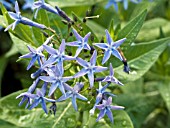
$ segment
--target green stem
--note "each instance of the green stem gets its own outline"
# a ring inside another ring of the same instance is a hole
[[[69,102],[69,104],[67,106],[58,118],[55,122],[53,126],[51,127],[54,128],[55,128],[55,127],[57,124],[65,114],[66,112],[70,107],[71,106],[71,102]]]

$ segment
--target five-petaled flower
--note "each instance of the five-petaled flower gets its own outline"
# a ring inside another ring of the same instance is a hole
[[[36,94],[31,94],[33,95],[29,98],[32,98],[34,101],[29,108],[30,110],[36,107],[37,106],[39,106],[37,105],[41,103],[42,108],[46,114],[48,113],[45,101],[51,102],[55,102],[57,101],[53,99],[49,99],[45,97],[46,90],[47,86],[47,83],[44,83],[44,84],[41,89],[42,90],[38,89],[36,90]]]
[[[85,67],[79,71],[79,72],[74,75],[74,79],[75,78],[82,76],[86,74],[88,74],[88,78],[90,83],[90,87],[92,88],[94,83],[94,73],[97,72],[101,72],[108,69],[106,68],[108,67],[96,66],[97,53],[96,49],[93,53],[92,58],[91,56],[90,62],[88,62],[80,58],[77,58],[77,62],[82,66]]]
[[[23,97],[19,104],[20,107],[26,100],[27,102],[27,103],[25,107],[26,109],[31,103],[32,105],[32,100],[34,97],[34,95],[32,94],[34,91],[36,87],[39,82],[39,78],[37,78],[29,88],[27,92],[22,93],[15,98],[18,99],[18,98]]]
[[[63,39],[61,44],[59,48],[59,50],[57,50],[53,48],[51,48],[51,47],[47,45],[43,45],[44,49],[50,54],[52,55],[49,57],[49,59],[42,65],[46,66],[56,63],[57,63],[58,66],[61,67],[63,66],[63,61],[66,60],[73,60],[76,58],[74,57],[70,57],[72,56],[65,55],[65,40]]]
[[[121,55],[117,49],[126,39],[127,38],[124,38],[115,42],[113,41],[108,31],[109,30],[104,31],[106,32],[106,35],[107,43],[96,43],[92,44],[100,48],[105,50],[104,56],[102,61],[102,65],[103,64],[110,58],[111,54],[113,55],[122,61],[123,61],[123,59]]]
[[[109,82],[114,83],[119,85],[123,85],[118,79],[114,77],[114,72],[111,62],[110,65],[110,75],[105,77],[105,79],[101,81],[104,82]]]
[[[103,87],[100,81],[99,83],[99,89],[97,89],[97,93],[99,94],[97,94],[95,103],[93,107],[90,111],[90,115],[93,115],[96,108],[96,104],[97,106],[102,100],[103,99],[107,100],[105,99],[107,99],[107,95],[109,95],[113,97],[113,96],[117,96],[111,93],[112,92],[108,92],[106,91],[107,87],[111,84],[109,83],[108,83],[104,86]]]
[[[54,73],[55,71],[55,77],[54,75],[50,76],[40,76],[39,78],[44,81],[47,82],[51,83],[51,88],[50,86],[49,94],[47,95],[51,96],[57,88],[59,88],[61,92],[65,95],[65,90],[64,86],[68,80],[72,79],[73,78],[72,76],[68,77],[63,77],[63,72],[64,74],[63,67],[64,66],[60,66],[56,65],[55,68]]]
[[[37,23],[27,18],[21,16],[21,12],[19,10],[18,2],[16,1],[15,5],[15,9],[16,13],[10,12],[8,12],[9,16],[14,20],[15,20],[15,22],[9,25],[4,31],[6,31],[12,27],[12,30],[14,30],[17,24],[21,23],[26,25],[33,26],[38,28],[43,29],[47,28],[45,25]]]
[[[91,48],[89,44],[88,43],[88,38],[90,37],[91,33],[90,31],[88,34],[86,34],[84,38],[79,35],[75,29],[73,29],[73,32],[77,40],[77,41],[67,43],[66,45],[71,46],[75,46],[79,48],[76,50],[75,58],[76,57],[77,57],[83,49],[90,50],[91,50]]]
[[[110,97],[106,100],[103,100],[102,104],[96,105],[96,109],[97,107],[100,111],[100,112],[97,119],[95,120],[98,121],[102,118],[103,118],[105,114],[106,114],[112,123],[113,123],[114,120],[113,119],[112,111],[110,110],[121,110],[125,108],[122,106],[115,106],[111,105],[112,103],[112,97]]]
[[[43,65],[42,64],[41,60],[42,61],[43,61],[45,57],[43,53],[41,52],[44,50],[43,46],[41,46],[36,49],[32,48],[31,46],[27,45],[27,46],[29,50],[31,52],[19,57],[20,58],[31,58],[31,60],[28,66],[27,65],[27,70],[28,70],[33,66],[36,61],[37,59],[38,61],[39,66]],[[44,44],[48,44],[53,37],[52,35],[51,37],[47,38],[47,39],[44,43]]]
[[[82,82],[80,83],[75,83],[77,84],[73,87],[68,86],[70,85],[65,84],[64,86],[67,91],[66,94],[61,96],[57,101],[59,102],[67,99],[70,98],[72,99],[72,104],[75,110],[77,111],[77,107],[76,98],[83,100],[87,100],[87,98],[80,94],[79,93],[79,92],[84,85]]]

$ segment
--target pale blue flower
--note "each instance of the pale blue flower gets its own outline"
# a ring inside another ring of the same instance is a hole
[[[17,99],[21,97],[23,97],[19,104],[20,107],[26,100],[27,102],[27,103],[25,107],[26,109],[31,103],[32,105],[32,100],[34,97],[34,95],[32,94],[37,86],[37,85],[39,82],[40,81],[38,77],[29,88],[27,92],[22,93],[15,98]]]
[[[15,22],[9,25],[4,31],[6,31],[12,27],[12,30],[14,30],[17,24],[21,23],[26,25],[33,26],[38,28],[43,29],[47,28],[45,25],[37,23],[27,18],[21,16],[21,11],[20,13],[18,3],[16,0],[15,5],[15,9],[16,13],[10,12],[8,12],[9,16],[14,20],[15,20]]]
[[[44,49],[50,54],[51,54],[51,55],[48,60],[44,63],[44,66],[53,65],[51,64],[57,63],[58,66],[61,67],[63,66],[63,61],[68,60],[75,60],[75,57],[70,57],[72,56],[65,55],[65,41],[63,38],[61,45],[60,44],[59,50],[57,50],[47,45],[43,45]]]
[[[31,58],[31,60],[28,66],[27,65],[27,70],[28,70],[33,66],[36,61],[37,59],[38,61],[39,66],[43,65],[40,63],[42,63],[41,60],[42,62],[45,58],[44,54],[42,53],[44,49],[43,46],[41,46],[36,49],[32,48],[31,46],[27,45],[27,46],[29,50],[31,52],[19,57],[20,58]],[[51,37],[47,38],[47,39],[44,43],[46,46],[48,44],[53,37],[52,35]]]
[[[110,58],[111,54],[113,55],[122,61],[123,61],[123,59],[121,55],[117,49],[126,39],[127,38],[124,38],[115,42],[113,41],[108,31],[109,30],[105,30],[106,34],[107,43],[96,43],[92,44],[100,48],[105,50],[104,56],[102,61],[102,65],[103,64]]]
[[[119,85],[123,85],[118,79],[114,77],[114,72],[111,62],[110,65],[110,75],[105,77],[105,79],[101,81],[104,82],[109,82],[114,83]]]
[[[36,18],[39,10],[42,8],[46,10],[55,14],[59,15],[57,10],[50,5],[44,2],[46,1],[43,0],[39,0],[33,3],[33,9],[37,9],[35,13],[35,16],[34,17]]]
[[[7,10],[11,10],[12,8],[13,7],[11,3],[6,1],[7,0],[0,0],[0,4],[1,2],[5,7]]]
[[[85,67],[79,71],[79,72],[74,75],[74,79],[75,78],[82,76],[86,74],[88,74],[88,78],[90,83],[90,87],[92,88],[94,83],[94,73],[97,72],[101,72],[108,69],[106,68],[108,67],[96,66],[97,53],[96,49],[93,53],[92,58],[91,56],[90,62],[88,62],[80,58],[77,58],[77,62],[82,66]]]
[[[75,110],[77,111],[77,105],[76,100],[77,98],[83,100],[87,100],[87,98],[80,94],[79,93],[80,89],[85,85],[82,83],[75,83],[77,84],[73,87],[68,86],[70,85],[65,84],[64,86],[67,91],[66,94],[61,96],[57,101],[59,102],[67,99],[70,98],[72,99],[72,104]]]
[[[125,108],[122,106],[115,106],[111,105],[112,103],[112,97],[110,97],[106,100],[103,100],[102,104],[98,105],[96,105],[96,109],[97,107],[100,111],[100,112],[97,119],[95,120],[98,121],[102,118],[103,118],[105,114],[106,114],[112,123],[113,123],[114,119],[113,118],[112,111],[110,110],[121,110]]]
[[[93,107],[90,111],[90,114],[93,115],[96,108],[96,104],[97,106],[102,100],[102,99],[106,100],[107,99],[107,95],[112,96],[112,97],[115,96],[117,96],[111,93],[112,92],[108,92],[106,91],[107,87],[111,84],[109,83],[108,83],[104,86],[101,85],[101,82],[99,82],[99,89],[97,89],[97,94],[95,103]]]
[[[34,98],[33,96],[34,101],[29,108],[30,110],[36,107],[37,106],[39,105],[37,104],[41,104],[42,109],[43,109],[46,114],[48,113],[45,101],[51,102],[55,102],[57,101],[53,99],[49,99],[45,97],[45,95],[47,87],[47,83],[46,83],[42,86],[41,90],[39,89],[36,90],[36,96],[34,93]]]
[[[90,37],[91,33],[90,31],[88,34],[86,34],[84,38],[80,36],[76,30],[74,29],[73,28],[73,32],[77,40],[77,41],[66,43],[66,45],[71,46],[75,46],[79,48],[76,50],[75,58],[76,57],[77,57],[83,49],[90,50],[91,50],[91,48],[89,44],[88,43],[88,38]]]
[[[73,78],[74,77],[69,76],[71,77],[63,77],[63,72],[64,74],[63,70],[63,66],[60,66],[56,65],[55,68],[54,73],[55,71],[55,76],[51,75],[53,76],[40,76],[39,78],[44,81],[47,82],[51,83],[51,85],[48,96],[51,96],[57,88],[59,88],[61,92],[65,95],[64,83],[65,85],[67,81]]]

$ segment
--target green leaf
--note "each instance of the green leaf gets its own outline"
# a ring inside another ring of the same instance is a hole
[[[137,37],[137,40],[140,41],[150,41],[155,39],[159,37],[160,35],[160,27],[162,30],[164,34],[165,32],[165,35],[170,35],[170,29],[169,31],[170,25],[170,24],[168,20],[161,18],[155,18],[150,20],[149,20],[145,22],[142,28]]]
[[[120,46],[125,47],[126,47],[127,50],[133,41],[134,42],[135,39],[138,34],[138,33],[140,30],[142,26],[146,16],[147,12],[146,10],[144,11],[128,23],[124,28],[119,31],[118,35],[118,39],[127,38],[127,40]]]
[[[116,68],[115,67],[115,72],[116,71],[118,75],[119,73],[118,78],[125,82],[129,81],[133,81],[138,79],[146,73],[156,61],[160,55],[165,49],[170,40],[169,38],[165,38],[165,39],[158,40],[146,43],[142,43],[134,45],[130,47],[129,48],[127,52],[125,52],[126,58],[127,56],[128,63],[131,69],[132,69],[131,74],[127,74],[123,72],[123,68],[124,67],[120,66]],[[113,64],[114,66],[114,63]]]
[[[3,16],[1,14],[0,17],[0,26],[4,26],[5,25],[5,21]]]
[[[165,81],[161,83],[159,83],[159,91],[161,95],[164,100],[164,102],[165,102],[169,112],[170,114],[170,82],[169,81]]]
[[[93,5],[97,3],[104,1],[102,0],[95,0],[97,1],[91,0],[86,1],[88,0],[73,0],[75,1],[65,0],[64,2],[61,0],[56,0],[58,1],[54,0],[48,0],[48,1],[51,5],[55,5],[60,7],[64,7],[79,6],[86,6],[84,5],[88,6]]]

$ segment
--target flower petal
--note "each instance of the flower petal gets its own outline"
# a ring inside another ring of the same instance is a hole
[[[62,53],[65,51],[65,40],[63,39],[61,44],[59,48],[59,52]]]
[[[103,118],[105,114],[105,109],[104,109],[102,110],[101,110],[97,119],[96,118],[97,123],[101,118]]]
[[[102,49],[107,49],[108,47],[109,46],[105,43],[95,43],[92,45],[94,45]]]
[[[55,82],[57,83],[53,83],[50,88],[48,96],[51,96],[58,87],[59,86],[59,82]]]
[[[36,107],[36,105],[37,107],[40,102],[38,98],[37,100],[34,100],[34,101],[30,107],[29,108],[30,110]]]
[[[59,88],[63,95],[64,94],[65,96],[65,91],[64,87],[62,83],[60,83],[59,86]]]
[[[72,88],[76,91],[80,91],[81,89],[84,85],[84,83],[82,82],[78,83],[78,81],[75,86]]]
[[[28,53],[19,57],[20,58],[33,58],[31,57],[35,54],[33,53]]]
[[[88,66],[88,62],[78,57],[77,59],[76,57],[76,59],[79,64],[80,65],[84,67],[87,67]]]
[[[125,108],[122,106],[116,106],[110,105],[110,108],[114,110],[123,110]]]
[[[101,72],[108,69],[107,67],[97,66],[94,68],[95,72]]]
[[[110,64],[110,76],[113,76],[114,75],[114,71],[111,63]]]
[[[56,101],[59,102],[65,100],[71,97],[73,95],[71,93],[67,92],[66,91],[65,95],[63,95]]]
[[[37,59],[37,56],[33,56],[28,66],[27,65],[27,70],[28,70],[33,66]]]
[[[12,18],[14,20],[18,20],[19,19],[17,14],[12,12],[8,12],[8,13],[11,19]]]
[[[78,93],[77,92],[76,97],[79,99],[84,100],[88,100],[86,97]]]
[[[102,64],[103,64],[110,58],[111,52],[110,50],[106,50],[104,54],[103,61],[102,59]]]
[[[126,38],[122,38],[124,39],[121,39],[115,42],[113,45],[116,49],[123,43],[125,42]]]
[[[106,34],[107,43],[110,45],[111,45],[113,41],[107,29],[105,30]]]
[[[15,5],[15,10],[17,14],[20,13],[19,8],[18,2],[16,0]]]
[[[40,76],[39,78],[44,81],[47,82],[55,82],[56,81],[55,77],[47,76]]]
[[[112,97],[109,97],[106,104],[108,105],[112,104]]]
[[[96,49],[93,53],[93,54],[90,60],[91,65],[93,65],[93,67],[96,63],[97,52]]]
[[[77,108],[76,97],[77,96],[73,95],[72,100],[72,104],[75,110],[77,111]]]
[[[115,49],[113,50],[112,48],[112,55],[113,55],[122,61],[123,61],[123,59],[119,52]]]
[[[77,40],[80,41],[82,38],[77,32],[74,28],[73,31],[73,32]]]
[[[92,88],[94,84],[94,76],[93,72],[89,72],[88,75],[89,82],[90,84],[90,88]]]
[[[88,42],[88,38],[90,37],[91,33],[90,31],[89,33],[85,35],[84,40],[84,42]]]
[[[113,115],[110,109],[107,109],[106,114],[112,123],[113,123]]]
[[[77,47],[81,44],[77,41],[73,41],[75,42],[69,42],[65,44],[68,46],[77,46]]]
[[[48,113],[45,101],[44,101],[42,98],[41,103],[42,108],[46,114]]]
[[[53,55],[57,54],[57,51],[53,48],[47,45],[43,45],[44,49],[50,54]]]
[[[76,53],[74,57],[77,57],[79,55],[83,48],[81,45],[76,51]]]

